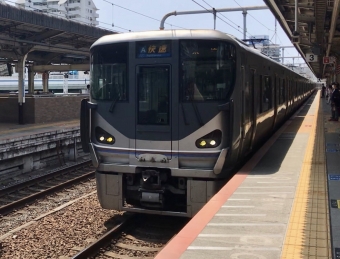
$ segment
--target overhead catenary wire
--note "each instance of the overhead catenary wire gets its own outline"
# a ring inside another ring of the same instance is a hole
[[[198,3],[194,0],[191,0],[201,7],[211,13],[213,12],[209,10],[200,4]],[[219,17],[217,17],[221,20],[226,23],[230,26],[235,29],[235,27],[234,27]],[[211,5],[204,0],[201,0],[210,7],[213,8]],[[245,32],[252,37],[255,37],[249,33],[249,32]],[[241,27],[237,25],[237,24],[235,25],[239,27]],[[270,39],[269,41],[272,43],[272,42]],[[264,53],[262,53],[266,55],[268,54]],[[241,6],[240,6],[241,8],[243,7]],[[221,15],[223,16],[222,13]],[[240,32],[239,29],[238,31]]]
[[[101,21],[98,20],[98,22],[102,23],[103,24],[111,26],[115,28],[119,28],[123,30],[131,32],[131,30],[118,26],[117,25],[112,23],[112,24]]]
[[[216,16],[217,18],[225,23],[231,27],[239,32],[242,32],[237,28],[236,28],[232,25],[220,17],[216,14]],[[203,6],[194,0],[192,0],[192,1],[207,11],[213,14],[214,14],[214,13]],[[250,34],[249,34],[250,36],[252,35]]]
[[[271,31],[275,31],[271,29],[266,26],[254,17],[253,15],[249,14],[251,17],[259,23],[266,28]],[[243,8],[243,6],[242,6],[235,0],[234,1],[239,7]]]
[[[279,36],[276,31],[273,30],[269,28],[257,19],[252,15],[249,13],[250,16],[256,21],[264,27],[270,31],[274,32],[273,36],[269,41],[273,44],[276,44],[272,42],[273,37],[276,35],[276,36],[278,39],[281,45],[282,43],[282,42]],[[240,7],[244,7],[242,6],[235,0],[233,1]],[[286,54],[291,55],[291,54],[287,49]],[[300,56],[299,58],[301,58]]]
[[[282,45],[282,42],[280,38],[276,32],[273,30],[269,28],[257,19],[251,14],[249,12],[249,16],[250,16],[256,21],[270,31],[274,32],[274,36],[275,34],[276,33],[277,37]],[[235,0],[234,1],[238,6],[242,8],[244,6],[242,6]],[[274,44],[271,40],[269,41]]]
[[[221,13],[219,13],[219,14],[235,25],[239,28],[241,28],[243,31],[243,27],[242,27],[231,20]],[[211,5],[204,0],[201,0],[209,6],[209,7],[213,8]]]
[[[234,29],[240,32],[238,28],[236,28],[227,22],[222,19],[216,14],[217,19],[218,18],[225,23]],[[192,1],[207,11],[213,14],[214,14],[213,11],[211,11],[206,8],[194,0],[192,0]]]

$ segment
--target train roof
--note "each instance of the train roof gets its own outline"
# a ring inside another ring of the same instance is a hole
[[[92,44],[91,48],[96,46],[122,42],[148,41],[149,40],[163,40],[186,39],[204,39],[208,40],[211,39],[215,40],[218,39],[223,40],[227,40],[242,47],[243,48],[265,58],[271,59],[263,54],[259,51],[249,46],[241,40],[232,35],[217,30],[207,29],[189,29],[185,30],[157,30],[151,31],[133,32],[117,34],[107,35],[102,37]]]
[[[96,46],[122,42],[148,41],[151,40],[167,40],[186,39],[190,39],[223,40],[227,40],[236,44],[247,51],[249,51],[263,58],[271,61],[284,68],[284,69],[288,69],[287,67],[273,60],[269,57],[265,55],[258,50],[251,47],[245,43],[241,40],[232,35],[217,30],[207,29],[188,29],[186,30],[156,30],[152,31],[132,32],[117,34],[107,35],[102,37],[92,44],[91,48]],[[302,78],[305,78],[303,77],[295,72],[294,72]]]
[[[153,31],[133,32],[118,34],[107,35],[102,37],[92,44],[91,48],[100,45],[104,45],[112,43],[137,41],[160,40],[188,39],[216,39],[224,39],[234,41],[232,36],[216,30],[197,29],[193,30],[157,30]]]

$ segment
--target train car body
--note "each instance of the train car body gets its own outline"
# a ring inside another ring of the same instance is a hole
[[[89,151],[94,165],[97,169],[96,174],[98,197],[102,208],[138,212],[192,217],[221,187],[233,171],[253,149],[261,143],[301,105],[313,91],[314,86],[311,82],[278,63],[252,49],[232,36],[213,30],[169,30],[163,31],[138,32],[106,36],[95,42],[91,48],[91,98],[82,100],[81,117],[81,136],[84,150]]]
[[[16,78],[6,77],[7,78],[2,77],[1,79],[0,77],[0,93],[3,93],[14,92],[18,91],[18,79]],[[78,93],[82,91],[83,90],[87,90],[87,84],[89,84],[89,80],[87,79],[68,79],[67,82],[68,90],[69,92]],[[56,93],[61,92],[62,94],[65,83],[65,79],[49,79],[49,83],[48,86],[49,90],[50,90]],[[34,89],[42,91],[43,89],[42,79],[34,79]],[[25,90],[29,91],[28,90],[28,81],[26,78],[25,83]]]

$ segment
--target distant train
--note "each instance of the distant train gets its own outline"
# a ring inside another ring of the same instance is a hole
[[[5,77],[1,77],[0,80],[0,93],[13,92],[19,91],[18,90],[18,80],[17,78]],[[68,86],[69,92],[79,93],[82,89],[83,90],[87,89],[87,84],[89,84],[89,80],[83,79],[68,79]],[[49,79],[49,90],[50,90],[57,93],[59,92],[63,92],[64,80],[65,79]],[[42,83],[42,79],[35,79],[34,82],[34,89],[37,90],[42,90],[43,88]],[[25,80],[25,89],[28,90],[28,80]]]
[[[308,80],[258,52],[234,37],[214,30],[166,30],[120,34],[105,36],[96,41],[91,48],[91,93],[90,100],[84,99],[81,104],[81,136],[83,149],[89,152],[96,170],[97,193],[102,208],[154,214],[171,215],[193,217],[202,207],[220,188],[245,158],[277,129],[313,92],[315,85]]]

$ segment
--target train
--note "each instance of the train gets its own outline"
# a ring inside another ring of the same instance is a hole
[[[81,141],[84,151],[89,153],[96,170],[96,179],[97,195],[101,206],[106,209],[141,213],[193,217],[215,193],[216,194],[231,176],[253,152],[309,98],[315,89],[315,84],[279,63],[260,53],[232,35],[215,30],[161,30],[157,31],[134,32],[104,36],[96,41],[90,48],[91,58],[90,97],[81,101],[80,123]]]
[[[70,78],[67,80],[68,88],[68,93],[78,93],[87,90],[87,84],[89,84],[89,79],[85,78]],[[18,77],[0,77],[0,93],[9,93],[11,92],[15,93],[18,89]],[[58,78],[49,78],[49,90],[50,90],[56,93],[62,93],[64,85],[64,79]],[[41,91],[43,90],[42,79],[40,78],[34,78],[34,89]],[[28,92],[28,81],[29,80],[25,79],[25,88]]]

